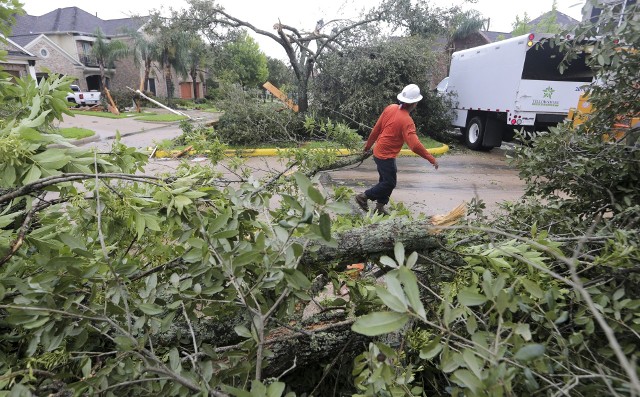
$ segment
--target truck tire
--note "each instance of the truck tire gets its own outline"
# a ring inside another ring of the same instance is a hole
[[[472,117],[468,122],[464,132],[465,143],[468,148],[474,150],[483,150],[484,148],[482,144],[484,133],[484,128],[485,126],[483,120],[479,117]]]

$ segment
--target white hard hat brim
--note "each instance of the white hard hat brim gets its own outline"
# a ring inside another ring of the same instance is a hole
[[[422,97],[424,96],[420,95],[416,98],[411,99],[404,96],[403,97],[403,93],[401,93],[397,95],[397,99],[401,102],[405,103],[410,104],[418,102],[424,98]]]

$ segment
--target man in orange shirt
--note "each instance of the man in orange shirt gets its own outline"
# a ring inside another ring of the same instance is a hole
[[[439,165],[437,161],[424,147],[417,137],[415,124],[409,113],[416,108],[418,102],[423,98],[417,85],[411,84],[405,87],[397,97],[400,103],[387,106],[381,114],[364,147],[364,152],[369,151],[373,145],[373,154],[379,175],[379,183],[362,193],[356,195],[355,201],[364,211],[368,211],[368,200],[376,201],[376,212],[380,214],[389,215],[384,206],[389,202],[389,198],[397,182],[397,174],[396,159],[405,141],[411,150],[431,163],[437,171]]]

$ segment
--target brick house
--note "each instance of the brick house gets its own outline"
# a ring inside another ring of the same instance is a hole
[[[146,17],[103,20],[77,7],[60,8],[40,16],[26,15],[17,15],[10,39],[37,57],[36,78],[40,79],[50,73],[55,73],[74,77],[82,90],[100,90],[100,71],[96,61],[91,55],[91,49],[96,39],[96,30],[100,28],[107,40],[120,40],[132,47],[131,31],[141,32],[146,22]],[[112,90],[124,90],[128,87],[139,88],[144,72],[142,67],[136,66],[131,55],[115,62],[112,68],[107,69],[107,86]],[[148,80],[143,87],[158,97],[167,97],[166,86],[162,69],[155,63]],[[173,70],[174,94],[184,98],[193,98],[192,93],[182,87],[192,87],[191,79],[180,76]],[[203,96],[202,82],[198,82],[198,93]]]
[[[36,71],[35,66],[37,57],[33,54],[10,39],[9,39],[0,34],[0,50],[5,51],[7,53],[4,59],[0,60],[0,69],[12,76],[14,78],[23,78],[30,76],[36,79]]]

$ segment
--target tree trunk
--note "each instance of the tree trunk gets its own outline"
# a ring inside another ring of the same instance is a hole
[[[334,235],[338,247],[332,247],[321,242],[317,251],[313,252],[306,250],[300,263],[306,266],[316,267],[335,262],[346,265],[353,263],[366,261],[367,258],[376,257],[387,255],[393,257],[394,247],[397,242],[403,243],[407,255],[414,251],[425,251],[432,250],[442,245],[442,237],[431,234],[428,221],[420,222],[411,222],[401,219],[394,219],[365,226]]]
[[[167,98],[168,106],[172,108],[172,102],[174,87],[172,81],[171,71],[171,67],[167,66],[165,69],[165,80],[167,91]]]
[[[191,72],[192,83],[193,95],[194,100],[198,98],[197,93],[198,93],[197,86],[197,70],[193,69]]]

